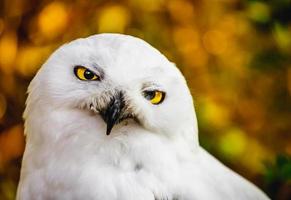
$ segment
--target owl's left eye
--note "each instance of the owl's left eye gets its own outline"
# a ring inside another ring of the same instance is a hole
[[[165,92],[160,91],[156,90],[150,90],[148,91],[144,91],[144,97],[148,100],[153,104],[156,105],[162,103],[165,97]]]
[[[78,79],[79,78],[81,80],[88,81],[99,80],[99,78],[95,73],[88,69],[82,66],[77,66],[74,68],[74,72]]]

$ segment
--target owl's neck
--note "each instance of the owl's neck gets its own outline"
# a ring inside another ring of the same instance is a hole
[[[42,111],[32,112],[27,115],[26,122],[27,143],[23,162],[25,166],[27,165],[26,169],[45,168],[52,165],[54,169],[62,168],[61,163],[65,162],[69,165],[75,166],[83,162],[94,162],[92,165],[110,166],[127,170],[140,163],[144,165],[155,163],[154,165],[162,165],[171,160],[171,162],[179,162],[176,160],[186,160],[196,152],[199,146],[194,139],[195,134],[190,135],[185,131],[181,131],[180,135],[170,137],[151,132],[143,128],[133,121],[129,121],[127,125],[123,124],[118,125],[112,130],[112,134],[108,136],[105,134],[106,126],[101,117],[76,110],[63,110],[43,109]]]

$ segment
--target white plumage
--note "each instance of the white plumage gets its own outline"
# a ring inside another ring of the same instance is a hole
[[[37,199],[136,200],[164,200],[255,199],[269,199],[258,188],[224,166],[199,146],[196,117],[191,95],[189,91],[185,80],[179,70],[158,51],[142,40],[130,36],[115,34],[100,34],[83,39],[79,39],[64,45],[54,52],[41,68],[30,84],[26,109],[24,115],[25,121],[26,145],[22,166],[20,183],[18,187],[17,198],[23,200]],[[89,79],[94,75],[96,80],[82,80],[79,76],[76,65],[83,69],[87,68],[85,76]],[[162,92],[164,100],[159,98],[159,104],[152,104],[153,92]]]

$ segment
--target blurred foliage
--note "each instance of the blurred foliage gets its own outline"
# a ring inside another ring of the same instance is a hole
[[[0,199],[14,199],[19,175],[20,163],[24,145],[22,113],[24,109],[27,85],[41,65],[55,49],[64,43],[80,37],[84,37],[101,32],[117,32],[133,35],[144,39],[160,50],[181,69],[187,80],[194,98],[199,124],[201,145],[230,167],[252,181],[264,190],[274,199],[290,199],[291,111],[291,0],[173,0],[94,0],[90,1],[78,0],[60,0],[56,1],[42,0],[0,0]]]
[[[286,199],[290,198],[291,194],[291,157],[288,157],[284,155],[278,155],[274,164],[268,163],[266,164],[267,168],[265,175],[265,177],[269,194],[273,199],[277,199],[282,198]]]

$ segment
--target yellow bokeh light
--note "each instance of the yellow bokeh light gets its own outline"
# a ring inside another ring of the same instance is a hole
[[[15,34],[16,33],[10,32],[6,33],[5,33],[0,40],[0,67],[2,68],[3,72],[8,73],[12,72],[13,70],[12,66],[13,66],[17,51],[17,38]]]
[[[271,161],[274,157],[273,153],[272,153],[255,139],[253,138],[248,137],[247,140],[247,148],[246,148],[243,156],[239,157],[239,161],[244,167],[248,168],[250,172],[260,174],[260,173],[264,172],[265,167],[263,161]]]
[[[63,3],[59,2],[53,2],[46,6],[41,12],[38,17],[38,26],[41,33],[45,38],[52,39],[60,35],[65,29],[67,25],[68,21],[68,13],[67,9]]]
[[[226,34],[219,30],[211,30],[207,32],[206,32],[203,37],[203,43],[205,48],[208,52],[212,54],[217,55],[223,54],[226,50],[228,45],[228,37]]]
[[[227,14],[222,17],[221,21],[218,21],[218,25],[219,29],[224,30],[228,32],[228,34],[230,33],[234,33],[237,29],[239,24],[238,23],[235,15],[229,14]]]
[[[183,24],[187,23],[191,24],[193,21],[195,15],[194,10],[193,4],[190,3],[190,2],[183,0],[172,0],[167,4],[172,18],[179,22]]]
[[[220,150],[226,157],[230,158],[239,157],[244,153],[247,143],[246,135],[245,134],[241,129],[234,128],[229,130],[220,138],[219,145]]]
[[[248,16],[252,19],[259,22],[265,22],[269,20],[270,16],[270,9],[266,3],[262,2],[259,2],[255,1],[251,3],[248,9]]]
[[[291,30],[289,30],[282,25],[278,23],[276,23],[274,27],[273,34],[278,46],[283,50],[289,51],[291,46]]]
[[[227,158],[233,162],[238,163],[249,169],[253,173],[259,173],[263,171],[264,167],[262,161],[271,160],[273,157],[272,153],[268,152],[264,147],[253,138],[247,136],[247,134],[240,129],[236,128],[232,128],[225,133],[219,140],[219,151]]]
[[[208,56],[204,49],[201,46],[200,36],[198,31],[193,27],[189,26],[186,27],[178,27],[173,30],[173,38],[176,46],[178,50],[182,55],[185,59],[187,65],[196,67],[200,67],[205,66],[208,60]]]
[[[180,51],[184,53],[187,52],[185,53],[189,52],[189,48],[191,50],[195,50],[199,48],[200,42],[199,37],[199,33],[194,29],[190,27],[178,27],[174,29],[173,34],[173,38],[178,49]]]
[[[208,61],[209,56],[208,55],[203,48],[198,48],[200,49],[195,50],[191,56],[190,54],[187,60],[189,60],[196,66],[201,67],[205,67]]]
[[[99,14],[98,27],[98,31],[101,32],[114,32],[123,33],[125,29],[129,23],[130,19],[130,14],[128,10],[123,6],[117,5],[113,5],[111,6],[105,7]]]
[[[22,75],[27,77],[33,75],[41,65],[44,60],[50,52],[50,48],[48,47],[25,47],[21,49],[20,49],[18,54],[17,57],[17,71]]]
[[[224,127],[228,125],[230,116],[229,115],[229,111],[223,106],[215,102],[209,98],[205,98],[203,104],[202,114],[205,121],[210,124],[216,127],[220,128]]]

